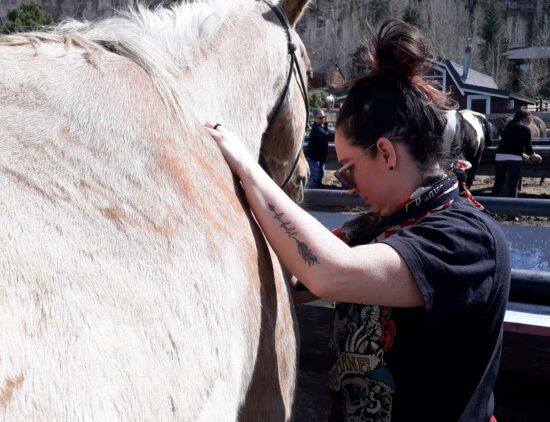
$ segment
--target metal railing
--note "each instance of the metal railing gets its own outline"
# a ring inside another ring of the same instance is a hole
[[[522,175],[525,177],[542,177],[546,176],[550,177],[550,140],[546,140],[549,138],[537,138],[533,142],[533,146],[534,152],[538,153],[543,159],[542,163],[532,164],[525,164],[522,168]],[[481,164],[476,173],[479,175],[494,175],[494,160],[497,146],[495,145],[497,144],[486,147],[483,153]],[[328,150],[328,156],[326,164],[326,168],[330,170],[335,170],[338,166],[334,143],[329,143]]]
[[[531,304],[550,306],[550,272],[518,269],[512,269],[509,301]],[[508,215],[535,216],[550,217],[550,200],[542,199],[522,199],[484,197],[476,199],[492,213]],[[305,197],[301,207],[306,209],[311,208],[359,207],[364,208],[365,204],[359,197],[342,190],[307,189],[305,193]]]
[[[550,217],[550,199],[535,199],[513,198],[487,197],[475,197],[490,212],[496,214],[516,216],[527,216]],[[304,201],[302,203],[303,208],[314,207],[364,207],[365,205],[362,199],[356,195],[352,195],[346,191],[342,190],[306,189]]]
[[[509,300],[515,302],[525,303],[550,306],[550,272],[546,271],[539,271],[519,269],[512,269],[510,293]]]

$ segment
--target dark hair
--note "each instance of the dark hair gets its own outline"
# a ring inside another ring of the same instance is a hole
[[[524,124],[529,125],[533,120],[531,112],[526,109],[525,107],[522,107],[516,111],[511,122],[515,124],[516,123],[520,122]]]
[[[427,60],[431,57],[428,41],[417,28],[399,20],[389,20],[382,25],[372,44],[368,58],[369,73],[357,81],[351,89],[339,113],[336,124],[337,129],[341,130],[353,145],[366,149],[383,136],[400,135],[417,161],[420,170],[431,167],[442,160],[442,137],[446,122],[443,110],[456,108],[455,102],[437,88],[421,78],[421,74],[426,68]]]

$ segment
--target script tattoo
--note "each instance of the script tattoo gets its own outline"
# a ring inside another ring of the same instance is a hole
[[[284,213],[277,212],[275,208],[272,204],[268,204],[268,208],[272,211],[276,220],[279,221],[280,225],[288,236],[296,242],[298,251],[301,256],[305,262],[308,266],[312,266],[316,264],[320,264],[319,260],[305,243],[301,241],[296,237],[298,233],[292,223],[288,221],[283,220]]]

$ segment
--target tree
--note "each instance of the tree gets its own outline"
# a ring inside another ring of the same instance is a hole
[[[474,17],[476,9],[477,4],[477,0],[466,0],[466,8],[468,12],[468,23],[467,40],[472,43],[474,32]]]
[[[419,9],[414,6],[413,6],[408,5],[405,9],[402,18],[402,20],[412,25],[416,26],[419,28],[423,27],[422,26],[422,19],[421,14]]]
[[[533,41],[533,45],[538,46],[550,46],[550,0],[544,0],[543,2],[542,9],[538,18],[538,21],[536,25],[534,30],[535,34]]]
[[[308,95],[309,105],[309,107],[313,109],[315,108],[319,108],[323,106],[323,102],[322,97],[320,93],[314,93]]]
[[[3,26],[2,31],[8,33],[19,31],[31,31],[41,27],[51,25],[53,24],[53,20],[50,14],[45,11],[42,7],[36,4],[29,4],[25,5],[22,5],[16,8],[8,10],[6,19]]]
[[[372,0],[369,5],[368,12],[368,18],[372,25],[376,25],[379,22],[386,19],[390,14],[390,9],[389,0]]]
[[[507,49],[507,39],[505,29],[505,23],[503,13],[500,7],[497,5],[495,0],[489,0],[485,5],[482,22],[479,31],[479,35],[481,39],[480,48],[481,59],[485,72],[492,76],[497,82],[499,86],[506,82],[506,59],[504,55]]]
[[[546,98],[550,96],[550,67],[548,59],[533,59],[528,62],[528,69],[520,70],[519,79],[519,83],[521,92],[530,97],[535,98]]]
[[[365,41],[356,49],[352,56],[352,77],[359,77],[364,76],[368,72],[369,68],[369,53],[370,49],[369,44]]]

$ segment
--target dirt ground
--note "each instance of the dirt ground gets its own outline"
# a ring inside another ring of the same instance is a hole
[[[528,198],[550,199],[550,178],[546,179],[544,183],[540,185],[540,178],[532,178],[524,177],[523,180],[522,189],[519,194],[519,197]],[[477,176],[475,179],[471,190],[474,194],[482,196],[490,196],[492,187],[494,182],[494,176]]]
[[[544,199],[550,199],[550,178],[545,180],[545,183],[540,184],[540,178],[530,178],[524,177],[522,183],[522,188],[518,195],[519,198]],[[546,217],[531,217],[527,216],[523,217],[519,217],[518,221],[510,220],[505,216],[500,216],[496,215],[495,219],[500,222],[510,224],[516,224],[534,226],[539,226],[550,227],[550,218]],[[494,181],[494,177],[490,176],[477,176],[474,181],[471,191],[474,196],[492,196],[491,192]]]
[[[550,199],[550,178],[546,179],[545,183],[540,184],[540,178],[532,178],[524,177],[521,190],[518,195],[519,198]],[[550,227],[550,218],[546,217],[533,217],[527,216],[521,217],[516,221],[505,216],[494,215],[495,219],[500,222],[506,224],[516,224],[534,226]],[[491,192],[494,181],[494,176],[477,176],[474,181],[471,191],[475,197],[492,196]],[[325,171],[323,181],[323,185],[329,189],[337,189],[341,188],[340,183],[333,176],[334,171]]]

